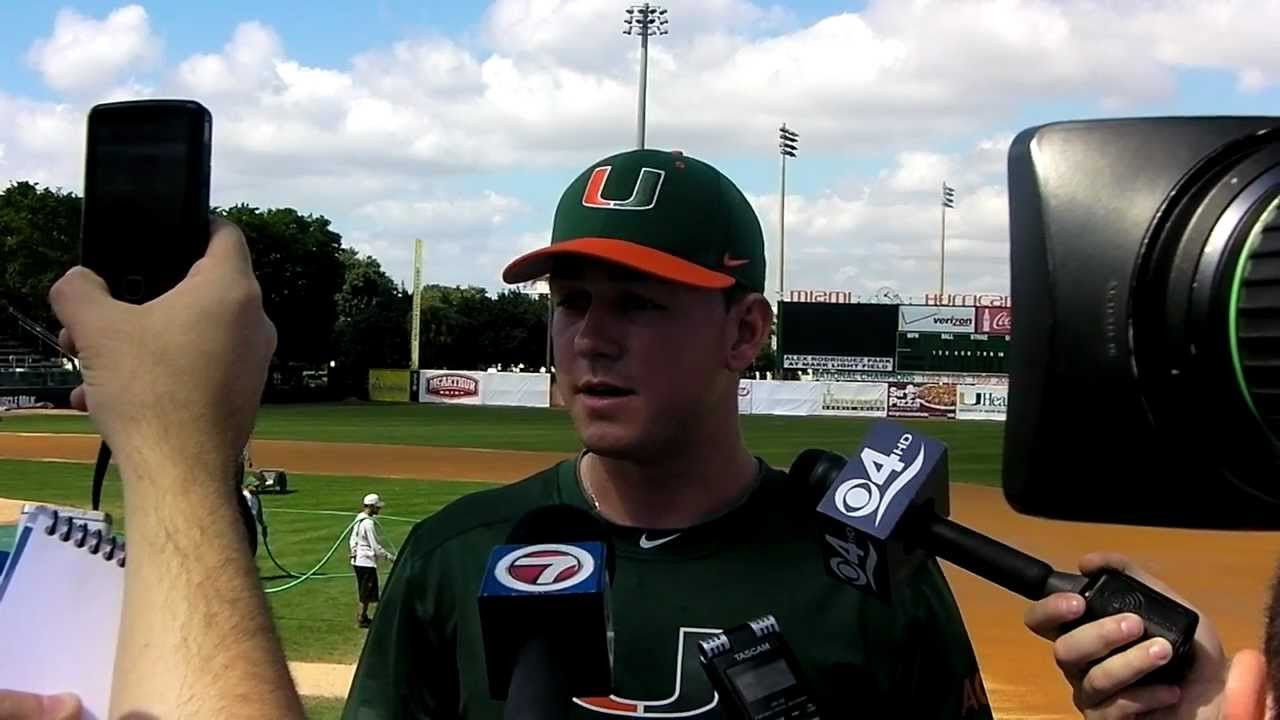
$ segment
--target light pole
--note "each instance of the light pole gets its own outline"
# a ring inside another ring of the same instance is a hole
[[[783,124],[779,127],[779,151],[781,163],[780,180],[779,246],[780,250],[779,273],[779,302],[785,299],[785,207],[786,185],[786,157],[797,157],[798,134]]]
[[[665,27],[668,23],[666,9],[649,3],[630,6],[626,11],[624,35],[639,35],[641,49],[639,91],[637,115],[637,148],[645,148],[645,124],[647,77],[647,58],[648,38],[653,35],[664,35],[669,33]]]
[[[785,359],[781,354],[781,343],[782,325],[781,316],[782,304],[785,300],[785,207],[786,185],[786,163],[787,157],[797,158],[798,133],[788,128],[784,122],[779,128],[780,180],[779,238],[779,309],[776,335],[774,339],[775,356],[778,360],[780,377],[785,377]]]
[[[955,189],[948,186],[944,179],[942,186],[941,208],[940,266],[939,293],[939,303],[945,292],[945,249],[946,227],[946,209],[955,207]]]

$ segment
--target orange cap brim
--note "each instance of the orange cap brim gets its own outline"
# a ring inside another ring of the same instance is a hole
[[[502,277],[505,282],[513,284],[530,281],[547,275],[551,272],[552,261],[556,256],[571,255],[583,256],[607,261],[681,284],[711,289],[729,288],[737,281],[732,276],[718,272],[652,248],[627,241],[612,238],[584,237],[557,243],[531,252],[517,258],[506,267]]]

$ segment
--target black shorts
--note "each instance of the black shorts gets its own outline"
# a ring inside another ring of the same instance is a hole
[[[359,602],[364,603],[375,603],[379,601],[379,587],[377,567],[353,566],[355,572]]]

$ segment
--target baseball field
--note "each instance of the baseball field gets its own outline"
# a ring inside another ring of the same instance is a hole
[[[398,547],[413,524],[463,494],[518,479],[576,451],[576,443],[567,416],[560,410],[361,404],[267,406],[260,415],[252,449],[255,465],[288,469],[289,493],[263,496],[271,550],[282,565],[299,574],[313,568],[340,539],[366,492],[379,492],[387,502],[381,522],[388,539]],[[1002,425],[984,422],[906,421],[950,446],[953,518],[1070,570],[1082,554],[1100,549],[1124,552],[1173,586],[1219,628],[1228,652],[1257,644],[1268,583],[1280,551],[1280,533],[1226,533],[1068,523],[1020,516],[1008,509],[998,488]],[[979,656],[990,701],[998,718],[1077,718],[1048,646],[1021,626],[1026,601],[946,566]],[[343,546],[319,570],[338,577],[318,577],[269,595],[290,663],[313,718],[337,717],[364,634],[355,625],[354,587]],[[92,465],[98,441],[88,420],[79,414],[0,415],[0,497],[87,506]],[[785,468],[800,451],[814,446],[848,453],[861,439],[868,421],[826,417],[743,416],[748,445],[773,465]],[[281,588],[293,580],[275,567],[261,547],[257,559],[265,588]],[[102,504],[126,533],[118,481],[113,469]],[[0,502],[0,523],[14,522],[17,505]]]

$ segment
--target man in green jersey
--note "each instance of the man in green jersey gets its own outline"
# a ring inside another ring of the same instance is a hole
[[[635,150],[608,157],[584,170],[565,191],[556,210],[550,246],[516,259],[503,274],[511,284],[549,275],[555,307],[553,334],[558,386],[583,447],[581,454],[515,484],[463,497],[416,526],[403,546],[365,645],[344,712],[348,720],[404,718],[500,718],[503,707],[489,697],[476,601],[488,555],[523,514],[544,504],[567,503],[596,512],[611,528],[618,558],[611,603],[615,634],[614,695],[574,700],[573,717],[720,718],[719,702],[697,660],[697,640],[764,614],[775,615],[821,703],[849,717],[991,719],[979,668],[960,612],[936,561],[923,562],[900,580],[887,604],[826,576],[814,527],[816,496],[751,453],[744,445],[738,418],[737,380],[768,341],[773,312],[765,296],[765,250],[759,221],[740,189],[710,165],[677,152]]]

